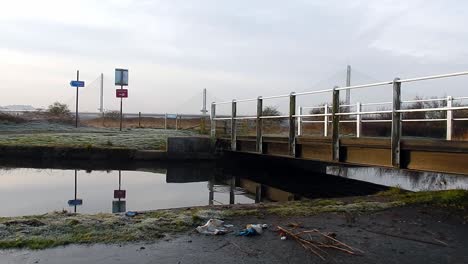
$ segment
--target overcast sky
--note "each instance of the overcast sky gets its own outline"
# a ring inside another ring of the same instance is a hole
[[[327,88],[344,84],[347,63],[353,66],[353,84],[391,80],[395,77],[412,77],[468,70],[468,2],[452,0],[442,1],[369,1],[244,0],[230,1],[208,0],[150,0],[82,0],[78,1],[48,0],[1,0],[0,17],[0,74],[1,88],[0,105],[25,104],[43,107],[55,101],[67,102],[74,108],[74,89],[68,86],[79,68],[81,78],[90,86],[82,90],[82,110],[95,111],[98,107],[98,82],[91,83],[103,72],[105,76],[105,109],[118,109],[113,82],[114,67],[129,68],[129,98],[125,100],[125,110],[136,112],[198,112],[201,106],[201,90],[207,87],[210,99],[227,100]],[[468,77],[460,77],[454,82],[429,82],[407,91],[407,97],[420,96],[468,95]],[[353,100],[387,100],[388,90],[382,91],[359,91]],[[324,97],[302,103],[311,104],[330,100]]]

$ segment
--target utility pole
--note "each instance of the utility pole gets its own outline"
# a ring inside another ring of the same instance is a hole
[[[203,91],[203,99],[202,108],[201,113],[202,111],[201,126],[201,133],[205,133],[205,127],[206,115],[208,111],[206,107],[206,88],[204,88]]]
[[[201,111],[203,115],[206,115],[207,111],[208,112],[206,108],[206,88],[204,88],[203,91],[203,98],[202,109]]]

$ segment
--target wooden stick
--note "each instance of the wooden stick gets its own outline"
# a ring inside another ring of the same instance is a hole
[[[316,229],[312,229],[314,230],[309,230],[300,232],[294,235],[306,234],[311,233],[317,233],[339,244],[343,246],[344,246],[352,251],[358,251],[362,253],[364,253],[363,251],[356,248],[354,248],[332,237],[322,233],[318,230]]]
[[[445,243],[440,241],[438,243],[430,241],[422,240],[415,238],[406,237],[398,235],[386,233],[385,232],[375,231],[364,228],[362,229],[365,230],[365,231],[377,234],[384,235],[397,238],[413,241],[423,243],[430,244],[434,245],[447,247],[449,245]]]

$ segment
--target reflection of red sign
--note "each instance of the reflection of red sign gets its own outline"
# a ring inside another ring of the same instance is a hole
[[[126,195],[126,190],[114,190],[114,198],[117,199],[125,199]]]
[[[127,98],[128,96],[128,89],[116,89],[116,97],[119,98]]]

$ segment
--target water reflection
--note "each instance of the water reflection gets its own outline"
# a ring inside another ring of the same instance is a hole
[[[122,174],[121,170],[119,170],[118,185],[118,189],[116,190],[114,190],[114,199],[118,199],[112,201],[112,213],[116,213],[125,212],[126,210],[126,201],[121,199],[126,199],[126,190],[122,190],[121,188],[121,184]]]
[[[68,200],[68,205],[74,207],[74,211],[76,214],[77,210],[77,206],[81,206],[83,203],[83,199],[78,199],[77,196],[77,190],[78,186],[77,181],[77,170],[74,170],[74,199]]]
[[[393,170],[370,168],[351,168],[329,167],[327,173],[332,175],[321,174],[298,169],[294,170],[286,166],[258,166],[254,168],[246,166],[229,167],[222,164],[179,164],[168,164],[155,168],[151,167],[113,170],[104,167],[99,170],[61,169],[8,168],[0,168],[0,200],[12,202],[0,204],[0,216],[6,216],[40,214],[53,211],[68,210],[81,213],[111,213],[169,208],[238,203],[244,204],[251,203],[333,197],[364,195],[372,194],[384,190],[389,186],[398,186],[411,190],[433,190],[459,188],[468,189],[468,181],[466,177],[433,173],[403,173]]]

